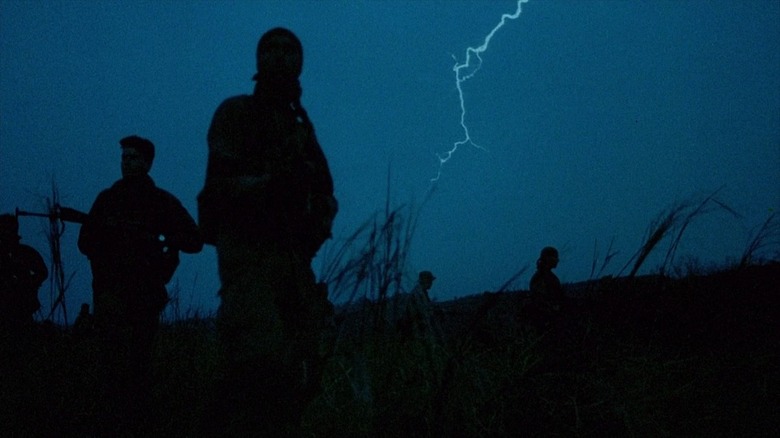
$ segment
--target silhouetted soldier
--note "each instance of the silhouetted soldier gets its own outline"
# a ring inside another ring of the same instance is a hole
[[[327,289],[316,284],[310,261],[328,237],[337,208],[331,174],[309,118],[300,103],[301,88],[298,79],[302,69],[303,50],[299,39],[287,29],[276,28],[265,33],[258,42],[254,94],[228,98],[217,108],[208,132],[209,155],[205,185],[199,196],[199,220],[205,242],[216,246],[221,283],[218,328],[226,363],[226,382],[222,392],[229,396],[214,407],[228,429],[220,429],[216,422],[213,433],[228,436],[251,434],[258,436],[277,436],[296,433],[305,406],[319,390],[321,361],[318,352],[323,320],[328,308]]]
[[[434,320],[429,292],[436,277],[429,271],[421,271],[418,275],[418,282],[409,294],[397,294],[394,299],[394,304],[396,315],[396,329],[403,339],[409,339],[415,338],[432,340],[440,335]]]
[[[79,314],[77,316],[72,329],[73,336],[77,339],[82,339],[92,334],[94,327],[94,320],[93,316],[90,312],[89,303],[82,303]]]
[[[33,315],[40,307],[38,296],[38,291],[41,285],[48,277],[48,270],[40,254],[30,246],[20,243],[21,238],[18,233],[18,220],[13,214],[1,214],[0,219],[0,328],[4,342],[16,343],[29,341],[18,337],[29,336],[34,323]]]
[[[557,249],[553,247],[546,247],[542,249],[539,259],[536,262],[537,269],[530,281],[530,291],[533,298],[537,300],[550,304],[552,306],[559,306],[565,297],[563,291],[559,278],[551,271],[559,264],[559,257]]]
[[[531,279],[530,284],[531,299],[528,308],[527,315],[533,325],[540,329],[547,329],[551,328],[560,333],[563,322],[562,307],[565,297],[560,281],[551,270],[557,267],[559,261],[558,250],[552,247],[544,247],[537,262],[537,269]]]
[[[150,141],[137,136],[129,136],[120,140],[122,178],[98,195],[81,229],[78,242],[79,248],[90,260],[93,277],[93,299],[95,323],[103,353],[102,359],[111,401],[119,403],[104,421],[112,421],[111,416],[129,417],[132,422],[133,409],[128,405],[135,405],[147,395],[153,340],[158,328],[160,314],[168,300],[166,285],[178,264],[178,250],[193,254],[201,250],[202,243],[196,223],[177,198],[156,186],[148,174],[154,159],[154,146]]]

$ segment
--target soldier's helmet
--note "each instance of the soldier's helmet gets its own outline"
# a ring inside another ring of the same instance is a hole
[[[547,247],[543,248],[540,255],[540,259],[552,258],[553,257],[558,258],[559,255],[557,249],[553,247]]]
[[[295,67],[295,71],[292,72],[296,78],[299,77],[302,71],[303,53],[303,47],[298,37],[291,30],[281,27],[278,27],[271,29],[262,35],[258,43],[256,51],[257,72],[253,79],[258,80],[262,68],[261,63],[261,58],[265,51],[271,50],[272,41],[276,38],[281,37],[288,39],[292,45],[290,48],[298,54],[300,62]]]
[[[436,278],[431,271],[422,271],[419,273],[419,277],[420,281],[427,281],[432,282]]]
[[[549,246],[542,249],[541,253],[537,262],[537,268],[546,268],[550,269],[554,268],[558,265],[559,259],[559,254],[557,249]]]

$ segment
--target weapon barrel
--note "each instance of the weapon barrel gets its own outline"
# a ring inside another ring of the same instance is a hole
[[[25,211],[18,208],[16,208],[15,212],[17,217],[20,216],[24,216],[43,217],[48,218],[55,217],[55,214],[42,213],[32,212]]]
[[[84,223],[88,216],[87,214],[71,208],[55,205],[54,209],[49,213],[42,213],[25,211],[18,208],[16,208],[16,217],[22,216],[43,217],[51,220],[55,219],[59,219],[63,221],[77,223]]]

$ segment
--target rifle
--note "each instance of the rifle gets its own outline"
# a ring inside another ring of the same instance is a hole
[[[22,216],[43,217],[52,220],[57,220],[81,224],[84,224],[88,217],[88,214],[82,212],[68,207],[63,207],[56,203],[49,213],[40,213],[21,210],[17,207],[15,211],[17,217]]]
[[[63,222],[68,222],[80,224],[85,224],[89,218],[89,214],[67,207],[63,207],[56,203],[49,213],[42,213],[26,211],[16,208],[16,213],[17,217],[24,216],[48,218],[50,220],[59,220]],[[116,219],[112,219],[106,220],[101,220],[100,223],[104,225],[115,226],[142,231],[148,234],[155,240],[161,243],[165,243],[165,236],[151,231],[140,223],[135,221]]]
[[[162,278],[166,284],[170,281],[175,271],[179,264],[179,250],[166,244],[164,235],[149,232],[146,228],[138,224],[131,222],[121,222],[121,225],[141,230],[150,234],[159,245],[160,253],[159,267]],[[21,210],[16,208],[16,217],[23,216],[40,217],[47,218],[52,221],[57,220],[64,222],[69,222],[83,224],[89,219],[89,214],[67,207],[63,207],[56,203],[49,213],[40,213]]]

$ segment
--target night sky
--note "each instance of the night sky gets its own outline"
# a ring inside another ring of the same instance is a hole
[[[611,240],[617,254],[605,273],[616,274],[641,244],[650,222],[671,204],[716,193],[738,216],[719,209],[691,223],[676,255],[678,265],[715,266],[739,258],[755,228],[780,207],[780,1],[669,0],[665,1],[534,0],[522,4],[522,13],[497,30],[482,56],[481,70],[461,85],[470,139],[479,147],[464,143],[440,169],[439,157],[464,138],[458,89],[453,66],[466,60],[466,48],[480,46],[504,15],[517,12],[517,1],[131,1],[0,1],[0,213],[16,209],[42,211],[54,179],[63,205],[87,212],[98,193],[120,178],[119,138],[136,133],[155,142],[158,152],[151,173],[157,185],[175,194],[196,217],[196,196],[203,184],[207,155],[206,134],[213,112],[226,97],[252,92],[256,42],[262,33],[275,26],[289,27],[304,44],[303,98],[332,171],[340,208],[333,231],[336,245],[384,207],[389,187],[391,205],[410,204],[419,207],[418,225],[412,243],[406,283],[410,289],[419,270],[431,270],[438,277],[430,294],[440,301],[498,288],[524,266],[529,270],[514,283],[525,289],[540,248],[552,244],[562,251],[557,273],[564,283],[588,279],[596,246],[602,258]],[[209,313],[218,306],[215,250],[208,246],[198,255],[184,255],[176,277],[183,306]],[[65,272],[74,275],[67,306],[71,315],[91,299],[89,262],[76,248],[78,225],[68,225],[63,239]],[[21,218],[22,241],[37,248],[48,259],[43,219]],[[669,244],[662,242],[657,256],[647,261],[645,272],[656,270]],[[45,307],[49,304],[48,283],[39,294]],[[765,257],[777,257],[777,246],[766,249]],[[322,259],[312,265],[319,273]]]

